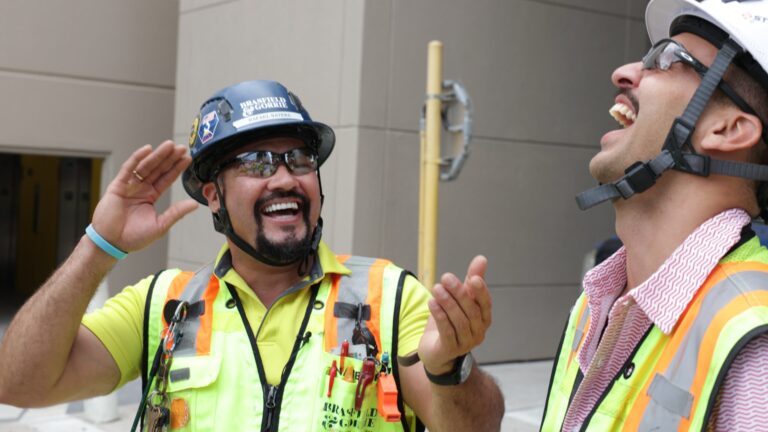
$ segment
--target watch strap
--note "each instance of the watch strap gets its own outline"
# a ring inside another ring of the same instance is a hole
[[[457,385],[462,383],[461,371],[463,363],[469,353],[456,357],[453,367],[450,371],[443,374],[435,375],[430,373],[425,366],[424,370],[429,380],[433,383],[439,385],[448,386]]]

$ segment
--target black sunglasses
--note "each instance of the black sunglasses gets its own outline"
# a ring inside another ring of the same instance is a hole
[[[284,164],[293,175],[303,175],[318,169],[318,159],[317,154],[308,148],[304,147],[291,150],[283,153],[268,151],[254,151],[241,153],[219,165],[217,173],[226,168],[235,165],[242,174],[257,178],[266,178],[275,174],[281,164]]]
[[[655,43],[648,53],[643,57],[642,62],[643,69],[650,69],[669,70],[674,63],[680,62],[690,66],[702,77],[706,74],[709,68],[692,56],[683,46],[673,39],[662,39]],[[757,116],[756,112],[752,109],[750,105],[739,96],[738,93],[723,80],[717,86],[726,96],[732,100],[737,107],[746,113]]]

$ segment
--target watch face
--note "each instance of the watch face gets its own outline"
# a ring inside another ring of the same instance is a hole
[[[461,365],[460,374],[460,384],[466,381],[470,374],[474,363],[473,356],[469,352],[464,358]]]

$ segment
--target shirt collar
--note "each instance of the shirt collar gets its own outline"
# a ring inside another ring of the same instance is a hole
[[[326,245],[324,241],[320,241],[318,248],[318,260],[316,260],[311,272],[287,291],[293,292],[315,283],[323,278],[328,274],[348,275],[352,272],[339,261],[333,251]],[[214,272],[218,278],[239,288],[247,288],[247,284],[232,266],[232,259],[228,244],[226,241],[219,251],[214,266]]]
[[[632,297],[650,320],[666,334],[670,334],[686,308],[699,288],[716,265],[740,239],[742,226],[750,223],[751,217],[742,209],[729,209],[708,220],[698,227],[647,280],[628,292],[627,296]],[[603,263],[586,274],[584,281],[585,293],[589,299],[590,308],[603,302],[599,300],[609,297],[613,300],[621,293],[626,285],[626,252],[623,247]]]

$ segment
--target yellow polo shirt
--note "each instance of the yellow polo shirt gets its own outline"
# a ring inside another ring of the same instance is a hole
[[[238,290],[248,320],[256,337],[268,383],[278,385],[283,368],[287,362],[301,324],[297,318],[303,315],[310,297],[310,290],[305,288],[281,297],[268,309],[232,267],[220,279]],[[148,276],[134,285],[125,287],[122,292],[108,300],[102,308],[85,316],[81,322],[105,345],[119,367],[121,375],[117,388],[138,377],[141,370],[141,355],[143,343],[143,323],[146,298],[153,276]],[[409,277],[405,280],[400,314],[399,343],[400,356],[416,351],[429,315],[427,302],[432,294],[415,278]],[[351,271],[340,263],[325,243],[321,242],[318,251],[318,255],[324,278],[334,274],[347,275]],[[216,260],[216,266],[228,250],[226,243],[220,250]],[[154,353],[155,347],[149,347],[150,356]]]

